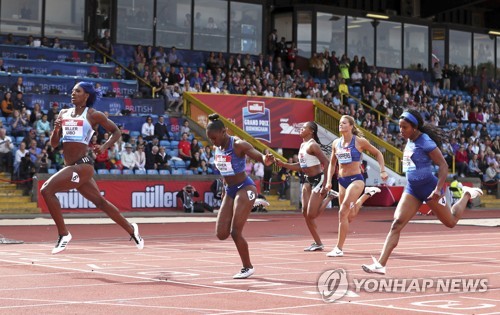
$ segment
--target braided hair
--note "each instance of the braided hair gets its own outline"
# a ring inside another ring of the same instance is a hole
[[[225,127],[224,123],[220,120],[219,119],[220,116],[218,114],[214,113],[212,115],[211,113],[208,117],[210,121],[206,127],[208,131],[221,131],[225,129]]]
[[[317,143],[321,145],[321,143],[318,136],[318,126],[314,121],[310,121],[307,123],[311,129],[313,133],[313,138]]]
[[[413,121],[407,117],[404,117],[404,114],[399,118],[404,120],[423,133],[426,133],[436,144],[441,149],[443,142],[447,141],[448,135],[444,130],[438,127],[431,124],[425,123],[424,122],[422,117],[418,111],[413,109],[408,109],[410,110],[405,111],[410,114],[417,120],[417,124]]]

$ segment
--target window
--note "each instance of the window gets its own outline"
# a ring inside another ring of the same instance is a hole
[[[486,71],[488,77],[493,77],[494,73],[495,60],[494,59],[494,48],[495,44],[494,42],[494,38],[490,38],[489,34],[482,34],[474,33],[474,40],[474,74],[480,75],[483,67],[485,67]]]
[[[157,19],[156,42],[157,46],[163,46],[170,47],[175,46],[176,48],[187,49],[191,48],[192,21],[191,10],[191,2],[183,0],[158,0],[157,5]]]
[[[345,16],[335,15],[327,13],[317,13],[317,36],[316,40],[317,42],[316,51],[321,52],[325,50],[332,52],[334,51],[338,54],[343,54],[345,50]]]
[[[258,5],[235,2],[231,2],[230,26],[229,30],[230,34],[230,52],[233,53],[256,54],[260,53],[262,49],[261,45],[262,41],[262,6]]]
[[[227,52],[227,36],[228,26],[227,22],[228,2],[220,0],[195,0],[194,9],[194,41],[193,46],[194,50],[198,50],[220,52]]]
[[[0,20],[0,31],[3,33],[11,33],[15,35],[26,35],[41,36],[42,8],[42,0],[36,0],[14,1],[0,1],[0,13],[1,11]]]
[[[139,1],[129,0],[118,0],[117,19],[117,42],[126,44],[130,44],[153,45],[153,24],[154,0],[143,0]]]
[[[311,56],[312,42],[311,44],[312,38],[312,13],[307,11],[299,11],[297,14],[297,41],[298,55],[303,57],[310,58]]]
[[[378,21],[377,31],[376,42],[377,40],[376,65],[379,67],[402,68],[401,39],[401,32],[402,28],[400,23],[382,21]]]
[[[62,0],[46,0],[45,35],[49,37],[54,37],[69,38],[79,40],[83,40],[84,36],[84,24],[85,0],[76,0],[72,1]],[[64,15],[60,13],[64,11]]]
[[[462,31],[450,30],[449,33],[449,65],[457,65],[460,67],[465,67],[470,68],[472,63],[471,56],[471,49],[472,45],[471,40],[471,33]]]
[[[445,29],[439,28],[435,29],[432,29],[432,66],[433,66],[435,62],[439,62],[441,65],[441,67],[443,67],[445,63],[445,46],[446,34]]]
[[[348,17],[348,24],[347,28],[348,36],[348,40],[347,50],[348,56],[352,59],[353,55],[358,55],[359,59],[364,56],[369,66],[374,64],[374,31],[373,20],[364,18],[354,17]],[[337,52],[337,56],[340,60],[341,53]]]
[[[428,56],[429,52],[428,45],[428,26],[423,26],[408,24],[404,24],[404,60],[403,69],[416,69],[417,65],[420,64],[422,68],[430,69],[431,68],[428,63]]]

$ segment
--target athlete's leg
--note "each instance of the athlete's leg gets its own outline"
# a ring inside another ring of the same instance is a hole
[[[226,193],[223,198],[218,214],[216,224],[216,235],[219,240],[224,240],[228,238],[230,234],[233,217],[233,209],[234,199]]]
[[[349,228],[349,219],[348,219],[350,211],[354,208],[356,200],[360,195],[364,188],[364,182],[360,180],[355,180],[346,188],[348,189],[339,188],[339,200],[340,204],[339,211],[339,220],[338,235],[337,248],[342,250]]]
[[[243,266],[247,268],[253,268],[252,264],[251,264],[247,241],[244,238],[242,234],[244,226],[246,223],[257,195],[257,191],[256,187],[252,185],[248,185],[239,190],[234,201],[234,212],[231,229],[231,236],[236,246],[240,256]]]
[[[311,185],[309,183],[305,183],[302,188],[302,213],[306,222],[307,227],[313,238],[315,243],[322,246],[322,242],[317,230],[317,226],[315,222],[315,218],[317,217],[317,211],[312,210],[311,201],[313,197],[311,189]]]
[[[452,228],[456,225],[461,218],[466,208],[468,201],[482,194],[481,190],[477,188],[468,188],[464,192],[462,196],[451,208],[447,203],[446,199],[444,197],[438,201],[434,201],[430,200],[426,202],[436,215],[441,222],[447,227]]]
[[[383,247],[381,254],[378,261],[383,266],[385,266],[392,252],[397,245],[399,241],[401,231],[406,225],[409,221],[415,215],[422,203],[422,202],[415,197],[405,192],[404,192],[398,204],[394,214],[394,219],[392,223],[391,228],[388,234]]]
[[[59,235],[68,235],[68,231],[65,224],[64,219],[62,215],[60,203],[56,195],[57,192],[70,190],[79,187],[90,180],[94,174],[94,169],[92,165],[86,164],[79,164],[65,167],[48,179],[43,185],[40,191],[48,207],[48,209],[57,227]]]

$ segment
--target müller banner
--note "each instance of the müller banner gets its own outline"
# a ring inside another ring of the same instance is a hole
[[[196,188],[201,196],[194,198],[194,201],[203,201],[210,205],[215,205],[218,201],[214,201],[214,197],[210,189],[213,179],[206,179],[200,178],[192,181],[172,180],[172,176],[161,180],[133,180],[119,179],[115,180],[101,179],[95,178],[101,193],[105,198],[116,206],[121,211],[151,211],[182,210],[182,201],[177,198],[177,194],[185,185],[190,184]],[[73,189],[73,190],[57,193],[56,195],[61,205],[63,212],[99,212],[95,205],[82,196],[78,191]],[[42,209],[42,213],[49,213],[48,208],[40,192],[41,187],[46,180],[38,180],[38,207]],[[260,187],[260,182],[256,181],[257,187]]]

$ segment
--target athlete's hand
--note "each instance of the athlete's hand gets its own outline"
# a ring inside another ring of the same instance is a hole
[[[326,184],[322,186],[321,190],[321,194],[323,194],[331,190],[332,186],[332,185],[331,181],[330,183],[326,183]]]
[[[380,174],[381,179],[385,182],[386,180],[387,182],[388,177],[389,177],[387,172],[385,171],[381,171]]]
[[[442,196],[440,191],[436,189],[434,190],[433,190],[427,199],[430,201],[437,201],[435,202],[439,201]]]
[[[105,151],[107,149],[102,148],[104,147],[100,145],[95,145],[93,148],[94,153],[97,155],[98,155]]]
[[[54,130],[57,131],[61,129],[61,120],[59,116],[56,120],[55,118],[54,125]]]

